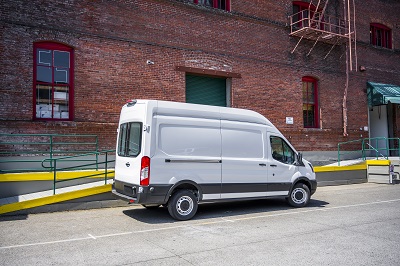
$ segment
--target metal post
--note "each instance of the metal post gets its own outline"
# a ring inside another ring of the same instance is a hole
[[[390,158],[389,157],[389,139],[388,138],[384,138],[386,139],[386,159]]]
[[[340,143],[338,143],[338,166],[340,166]]]
[[[106,151],[105,154],[105,186],[107,183],[107,178],[108,168],[107,170],[108,166],[107,168],[108,158],[108,151]]]
[[[54,162],[53,177],[53,195],[55,195],[56,185],[56,159]]]
[[[98,171],[98,137],[96,134],[96,171]]]
[[[53,157],[53,135],[50,135],[50,159],[54,158]],[[50,160],[50,165],[53,169],[53,162],[54,161]]]
[[[365,162],[366,158],[365,151],[364,144],[365,146],[364,141],[365,139],[362,139],[362,157]]]
[[[398,150],[397,153],[397,157],[398,155],[400,160],[400,138],[397,138],[397,146]]]

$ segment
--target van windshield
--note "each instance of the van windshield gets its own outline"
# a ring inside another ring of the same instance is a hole
[[[118,155],[124,157],[136,157],[140,154],[141,148],[141,139],[142,127],[142,123],[136,122],[127,122],[129,123],[124,123],[120,125],[118,143]]]

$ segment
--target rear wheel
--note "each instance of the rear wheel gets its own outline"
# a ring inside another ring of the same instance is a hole
[[[289,204],[294,207],[303,207],[307,205],[310,199],[311,194],[309,189],[308,186],[302,183],[297,183],[293,188],[290,193],[288,198],[287,199]]]
[[[197,199],[193,192],[189,190],[179,190],[173,194],[170,199],[168,203],[168,210],[170,214],[174,219],[179,220],[188,220],[190,219],[196,214],[198,206]]]

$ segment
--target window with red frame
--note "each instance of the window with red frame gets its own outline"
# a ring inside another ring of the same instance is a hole
[[[224,10],[226,11],[230,11],[230,0],[192,0],[192,2],[199,5],[211,7]]]
[[[294,1],[292,2],[293,8],[293,22],[297,22],[294,26],[298,28],[309,27],[317,28],[319,17],[318,17],[320,13],[316,12],[316,7],[313,5],[309,3],[300,1]],[[323,25],[322,23],[321,23],[318,28],[322,29]],[[313,21],[317,21],[317,23],[310,22],[311,18]]]
[[[304,127],[309,128],[316,128],[319,126],[318,121],[318,102],[317,83],[317,79],[310,77],[303,77],[302,80],[303,107],[303,119]]]
[[[381,24],[375,23],[371,23],[370,28],[370,43],[376,46],[382,47],[390,49],[392,48],[392,44],[391,39],[392,38],[391,33],[391,29]]]
[[[39,42],[34,44],[34,75],[33,79],[34,103],[34,119],[53,120],[72,120],[73,116],[73,49],[68,46],[52,42]]]

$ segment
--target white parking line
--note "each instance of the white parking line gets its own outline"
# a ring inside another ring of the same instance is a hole
[[[399,202],[400,199],[394,199],[392,200],[380,201],[365,203],[356,204],[333,207],[322,207],[315,209],[311,208],[306,210],[298,211],[292,211],[281,213],[262,215],[232,219],[228,219],[222,218],[218,220],[200,223],[185,225],[165,227],[151,229],[132,232],[124,232],[112,234],[93,236],[92,234],[88,234],[88,237],[77,238],[44,242],[31,243],[25,244],[5,246],[0,247],[0,250],[5,249],[19,248],[24,247],[44,245],[49,245],[53,244],[70,242],[88,240],[95,240],[101,238],[120,236],[124,235],[151,232],[167,230],[189,227],[195,225],[205,225],[221,223],[240,221],[255,219],[265,218],[270,217],[275,217],[289,215],[305,213],[312,212],[325,211],[348,208],[366,206],[370,205],[390,203]]]

